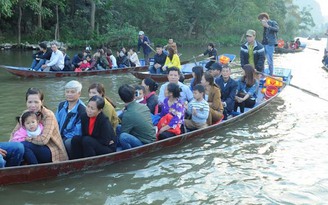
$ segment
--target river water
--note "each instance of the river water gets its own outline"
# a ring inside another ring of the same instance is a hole
[[[111,167],[75,174],[51,180],[19,185],[0,187],[0,204],[326,204],[328,200],[328,134],[327,130],[328,102],[321,100],[289,85],[276,100],[252,116],[216,132],[193,140],[182,145],[112,165]],[[2,99],[0,108],[1,140],[6,141],[15,123],[14,119],[25,107],[24,94],[27,88],[32,86],[42,88],[45,94],[45,103],[52,111],[64,97],[63,85],[73,78],[53,79],[21,79],[13,76],[0,69],[0,85]],[[328,73],[320,67],[326,40],[316,41],[306,41],[308,47],[303,53],[275,55],[275,65],[292,69],[293,76],[292,83],[315,93],[328,100]],[[84,87],[82,99],[87,100],[86,88],[93,82],[104,83],[109,96],[118,102],[118,107],[122,107],[116,92],[121,83],[140,83],[131,74],[78,78]],[[1,64],[29,65],[31,52],[16,52],[0,51]],[[238,47],[232,52],[238,54]],[[309,48],[320,49],[318,51]]]

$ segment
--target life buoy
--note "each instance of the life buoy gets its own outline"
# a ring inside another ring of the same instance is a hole
[[[265,82],[265,86],[274,86],[278,87],[278,88],[283,86],[282,78],[278,78],[274,79],[274,78],[267,77]]]
[[[284,40],[280,39],[278,41],[278,47],[280,48],[284,48],[284,44],[285,44]]]
[[[226,56],[222,55],[221,57],[220,55],[219,62],[222,64],[228,64],[230,62],[230,58]]]
[[[278,93],[278,87],[270,85],[266,87],[261,90],[261,91],[264,95],[266,99],[268,99],[274,96]]]

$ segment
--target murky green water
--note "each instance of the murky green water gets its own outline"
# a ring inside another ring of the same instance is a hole
[[[20,185],[14,185],[0,188],[0,204],[326,204],[328,200],[328,148],[327,120],[328,116],[328,103],[289,86],[273,103],[243,121],[218,131],[213,134],[196,139],[177,147],[167,149],[138,158],[115,164],[111,167],[76,174],[51,180]],[[65,83],[74,78],[52,79],[19,79],[0,69],[1,88],[0,125],[1,140],[6,140],[15,123],[13,118],[25,108],[24,94],[27,88],[33,86],[42,88],[46,95],[46,105],[53,110],[64,97],[63,88]],[[305,88],[328,99],[328,73],[321,68],[321,61],[326,39],[319,41],[308,41],[308,47],[320,49],[320,51],[306,49],[303,53],[275,55],[276,66],[291,68],[293,73],[292,84]],[[139,83],[131,74],[96,77],[79,78],[85,89],[93,82],[104,83],[109,96],[118,101],[117,89],[123,83]],[[20,55],[8,52],[0,52],[2,64],[22,65],[29,62],[31,53]],[[87,92],[83,89],[83,100],[86,100]],[[184,54],[186,60],[192,55]],[[236,47],[233,53],[239,52]]]

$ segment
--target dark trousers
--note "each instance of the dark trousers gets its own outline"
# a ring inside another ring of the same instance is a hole
[[[236,101],[235,100],[234,111],[236,112],[238,107],[240,107],[240,112],[243,113],[244,113],[244,109],[245,107],[248,108],[253,108],[256,102],[256,100],[253,100],[249,98],[244,101],[240,103],[239,103]]]
[[[175,134],[167,131],[162,132],[160,135],[159,133],[158,139],[161,140],[166,139],[171,137],[176,136]]]
[[[210,61],[206,63],[205,68],[209,69],[212,64],[216,62],[214,60],[212,61],[211,59]]]
[[[25,160],[27,164],[34,164],[43,163],[52,162],[52,155],[50,150],[48,146],[44,145],[37,145],[30,142],[25,141],[21,142],[23,143],[25,149],[24,156],[24,160]]]
[[[117,150],[113,150],[108,146],[104,145],[100,143],[95,139],[89,136],[75,136],[72,138],[71,145],[72,152],[71,157],[72,159],[76,159],[85,157],[89,157],[99,155],[105,154],[116,151]]]

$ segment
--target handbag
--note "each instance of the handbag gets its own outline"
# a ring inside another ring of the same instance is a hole
[[[169,124],[169,123],[173,117],[173,115],[169,113],[167,114],[160,119],[157,125],[158,130],[159,130],[163,127]],[[181,133],[181,128],[180,130],[181,125],[179,123],[175,128],[171,128],[167,130],[167,131],[172,133],[176,135],[182,134]]]

